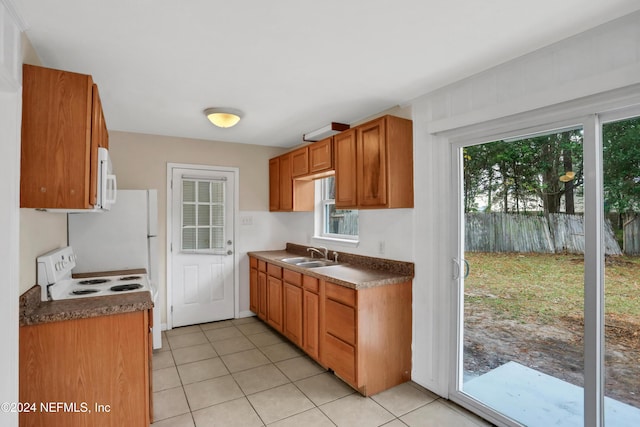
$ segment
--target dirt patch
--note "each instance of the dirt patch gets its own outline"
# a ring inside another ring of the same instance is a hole
[[[489,310],[468,305],[465,309],[464,365],[465,376],[479,376],[508,362],[514,361],[583,388],[583,322],[582,318],[563,317],[551,324],[538,324],[531,322],[523,322],[499,317]],[[607,318],[605,322],[606,349],[605,354],[605,395],[620,401],[640,408],[640,327],[623,319]]]

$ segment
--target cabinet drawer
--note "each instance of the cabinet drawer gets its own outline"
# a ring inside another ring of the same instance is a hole
[[[302,286],[302,274],[300,273],[285,269],[283,271],[283,277],[285,282],[298,286]]]
[[[303,285],[304,289],[312,292],[317,293],[319,292],[319,283],[318,279],[313,277],[308,276],[304,275],[306,276],[303,276]]]
[[[267,264],[267,272],[270,276],[278,278],[282,278],[282,268],[278,266],[271,264]]]
[[[267,265],[265,261],[259,260],[258,263],[258,267],[259,271],[267,272]]]
[[[351,346],[328,334],[325,336],[326,354],[326,363],[328,367],[334,370],[334,372],[347,381],[355,385],[355,379],[356,375],[355,370],[355,348]]]
[[[351,306],[355,306],[355,296],[356,292],[355,290],[331,283],[326,283],[326,297],[327,297]]]
[[[325,320],[327,333],[339,338],[344,341],[350,344],[355,344],[355,309],[335,301],[327,299],[326,301],[325,310],[326,315]]]
[[[258,260],[256,258],[250,257],[250,268],[258,268]]]

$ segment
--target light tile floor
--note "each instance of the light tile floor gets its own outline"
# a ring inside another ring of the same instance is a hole
[[[154,427],[227,427],[276,426],[280,427],[365,426],[455,426],[474,427],[491,425],[463,409],[431,393],[415,383],[409,382],[365,399],[331,373],[326,371],[258,319],[253,317],[178,328],[163,333],[163,348],[153,353]]]

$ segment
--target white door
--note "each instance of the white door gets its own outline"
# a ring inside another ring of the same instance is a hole
[[[171,283],[172,327],[217,321],[234,317],[234,239],[235,173],[227,170],[188,169],[175,167],[172,170],[171,208]]]

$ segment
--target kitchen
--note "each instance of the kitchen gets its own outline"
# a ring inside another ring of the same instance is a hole
[[[364,211],[360,222],[362,239],[358,248],[340,248],[341,251],[416,262],[413,299],[418,304],[414,311],[424,313],[424,318],[413,321],[427,325],[414,326],[414,359],[412,379],[442,396],[448,393],[448,347],[450,328],[449,316],[436,308],[448,306],[449,294],[446,287],[436,283],[450,283],[449,228],[437,224],[446,224],[449,215],[447,210],[449,173],[447,164],[441,160],[449,158],[446,143],[431,133],[508,115],[514,111],[527,111],[588,95],[638,84],[637,74],[629,71],[638,66],[638,60],[609,61],[606,69],[592,67],[592,74],[584,75],[579,83],[569,87],[558,81],[547,82],[533,81],[508,103],[500,102],[489,93],[474,94],[480,101],[473,112],[470,106],[462,107],[475,85],[485,82],[488,92],[497,91],[490,78],[518,69],[520,63],[526,60],[541,67],[547,64],[543,53],[500,66],[490,73],[463,80],[452,88],[441,89],[428,96],[418,98],[402,107],[370,112],[369,116],[385,113],[412,118],[414,122],[414,161],[426,167],[416,167],[415,183],[431,183],[416,186],[414,209]],[[159,224],[166,224],[166,162],[200,164],[203,158],[215,158],[217,165],[240,168],[239,217],[251,217],[252,224],[238,227],[237,253],[240,290],[241,312],[248,311],[249,264],[245,252],[283,248],[286,242],[307,243],[313,228],[313,215],[308,213],[268,213],[267,160],[287,150],[279,147],[239,144],[110,130],[111,155],[116,168],[119,188],[139,189],[158,188]],[[34,261],[37,256],[53,248],[66,245],[66,215],[24,210],[19,211],[20,218],[9,220],[8,230],[20,223],[20,259],[11,264],[16,271],[20,265],[19,280],[15,271],[14,278],[21,285],[14,293],[22,293],[36,282]],[[582,46],[581,41],[594,38],[619,37],[620,28],[633,29],[637,24],[637,13],[621,21],[580,37],[563,41],[553,48],[568,51]],[[159,253],[166,253],[165,227],[159,226]],[[541,84],[547,84],[548,89],[537,99],[532,100],[526,95],[538,92]],[[441,105],[449,96],[459,110],[449,111]],[[385,242],[384,255],[380,254],[379,241]],[[161,258],[159,271],[164,271],[166,266]],[[163,290],[167,283],[161,278],[159,285]],[[431,200],[442,200],[435,209]],[[19,242],[14,242],[10,253],[14,253]],[[27,62],[38,63],[37,58],[32,58]],[[635,47],[639,39],[632,38]],[[16,172],[14,166],[6,170]]]

